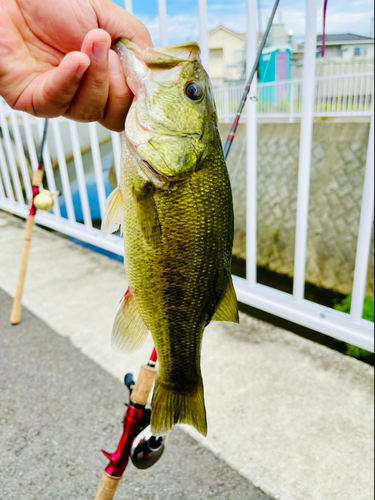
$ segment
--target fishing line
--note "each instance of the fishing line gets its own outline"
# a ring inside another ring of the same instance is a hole
[[[264,48],[270,31],[272,26],[273,22],[280,0],[276,0],[274,7],[272,12],[264,35],[261,43],[258,50],[257,56],[246,87],[238,109],[237,115],[234,122],[227,140],[224,149],[224,156],[226,160],[228,156],[233,143],[234,137],[237,130],[242,113],[248,97],[253,79],[257,71],[261,55]]]
[[[41,142],[39,155],[38,160],[38,169],[41,170],[43,163],[43,154],[46,140],[47,136],[48,126],[49,120],[47,119],[45,119],[43,134],[42,140]]]

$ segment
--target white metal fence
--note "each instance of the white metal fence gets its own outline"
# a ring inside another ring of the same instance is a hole
[[[338,75],[315,78],[313,117],[340,117],[371,116],[371,111],[373,98],[374,78],[374,73],[364,73],[351,75]],[[280,81],[268,83],[257,83],[257,93],[251,97],[257,99],[257,114],[259,118],[286,118],[293,120],[302,116],[302,95],[303,79],[293,79],[295,80]],[[213,89],[218,109],[219,118],[227,122],[234,118],[245,87],[241,86],[230,86]]]
[[[373,351],[374,347],[373,325],[362,318],[373,218],[374,196],[374,123],[373,112],[370,136],[358,243],[351,315],[345,314],[311,302],[304,298],[312,135],[313,115],[332,113],[344,108],[349,115],[358,112],[360,106],[370,106],[370,98],[362,97],[368,84],[352,79],[351,82],[328,80],[314,78],[316,47],[316,0],[307,0],[306,24],[305,71],[303,80],[294,83],[293,115],[301,117],[299,174],[294,281],[293,296],[257,283],[257,116],[271,115],[258,110],[262,101],[248,101],[247,108],[247,274],[247,279],[233,277],[239,301],[339,339]],[[81,125],[62,119],[51,120],[48,146],[43,154],[48,188],[52,191],[56,191],[56,183],[62,190],[64,203],[56,204],[51,213],[37,212],[36,221],[55,230],[120,255],[124,252],[121,239],[114,235],[103,239],[95,223],[103,213],[105,199],[109,191],[106,171],[106,153],[113,155],[117,176],[119,175],[121,140],[119,134],[104,132],[98,124]],[[0,124],[2,136],[0,143],[0,208],[23,217],[28,214],[28,201],[31,197],[29,168],[37,169],[36,147],[42,137],[43,120],[12,111],[0,99]],[[256,52],[256,18],[257,0],[247,0],[248,36],[247,67],[251,68]],[[207,9],[206,0],[199,0],[201,42],[204,64],[208,64]],[[163,41],[167,41],[166,0],[159,0]],[[250,94],[260,96],[267,85],[259,86],[254,82]],[[291,82],[278,82],[275,87],[287,85],[287,97],[292,94]],[[345,88],[352,88],[349,97],[343,97]],[[127,8],[131,9],[131,0],[126,1]],[[217,96],[219,109],[221,96]],[[286,113],[290,113],[290,103]]]

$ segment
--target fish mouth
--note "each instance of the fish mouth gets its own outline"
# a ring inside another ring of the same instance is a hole
[[[201,51],[199,46],[196,42],[192,42],[166,47],[156,49],[150,47],[144,50],[134,43],[123,37],[116,42],[114,48],[128,74],[127,83],[136,97],[144,79],[148,77],[155,81],[160,83],[177,82],[185,65],[199,59]]]
[[[145,160],[141,160],[141,165],[147,168],[142,168],[143,171],[155,186],[163,189],[171,188],[172,184],[174,185],[185,180],[184,178],[173,177],[162,174],[155,169],[149,162]]]
[[[172,179],[169,178],[158,172],[148,161],[138,158],[139,166],[140,169],[143,173],[155,187],[162,189],[167,189],[171,186]]]
[[[144,160],[143,159],[143,164],[155,175],[160,178],[163,177],[160,173],[155,170],[150,164],[150,163]]]

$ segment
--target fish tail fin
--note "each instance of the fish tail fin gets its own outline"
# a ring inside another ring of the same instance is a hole
[[[175,424],[188,424],[196,428],[199,432],[205,436],[207,435],[207,424],[204,397],[203,381],[201,377],[197,384],[186,389],[177,389],[174,385],[163,381],[159,375],[156,380],[152,403],[151,428],[154,435],[158,436],[166,434]]]

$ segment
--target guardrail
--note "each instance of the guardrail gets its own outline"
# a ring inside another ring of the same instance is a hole
[[[371,111],[373,99],[374,73],[361,73],[363,74],[329,76],[315,78],[313,117],[344,117],[371,116]],[[302,95],[303,79],[298,79],[266,83],[257,83],[257,94],[252,96],[257,100],[257,117],[262,118],[287,118],[291,121],[302,116]],[[220,119],[228,122],[236,116],[237,109],[243,93],[243,86],[229,86],[213,89]]]
[[[374,117],[371,111],[373,81],[369,75],[359,77],[319,78],[315,80],[316,38],[316,0],[307,0],[306,25],[305,74],[303,80],[276,83],[272,85],[252,83],[251,95],[259,96],[258,102],[247,101],[247,197],[246,218],[247,222],[246,279],[233,277],[239,301],[288,320],[366,349],[374,351],[373,324],[362,319],[372,228],[374,200]],[[306,300],[304,291],[309,204],[312,135],[313,116],[352,116],[357,115],[372,116],[357,252],[351,315],[345,314]],[[48,144],[44,152],[45,178],[51,192],[60,187],[63,196],[50,213],[37,213],[37,223],[119,255],[123,254],[122,238],[113,235],[103,240],[98,228],[104,208],[104,201],[111,189],[107,179],[107,170],[114,161],[118,180],[120,165],[121,138],[119,134],[107,132],[97,124],[77,124],[64,119],[53,119],[51,123]],[[283,116],[301,117],[297,219],[295,243],[294,291],[292,295],[257,283],[257,116]],[[28,214],[28,201],[31,197],[30,170],[37,167],[36,149],[42,136],[43,120],[13,111],[0,98],[0,126],[3,137],[0,141],[0,208],[23,217]],[[256,52],[257,0],[247,0],[248,39],[247,54],[247,67],[251,68]],[[229,119],[235,111],[239,101],[236,88],[229,88],[216,93],[219,112]],[[206,0],[199,0],[200,23],[203,59],[208,65],[207,9]],[[161,26],[167,27],[165,0],[160,0],[162,21]],[[168,40],[165,31],[162,39]]]

